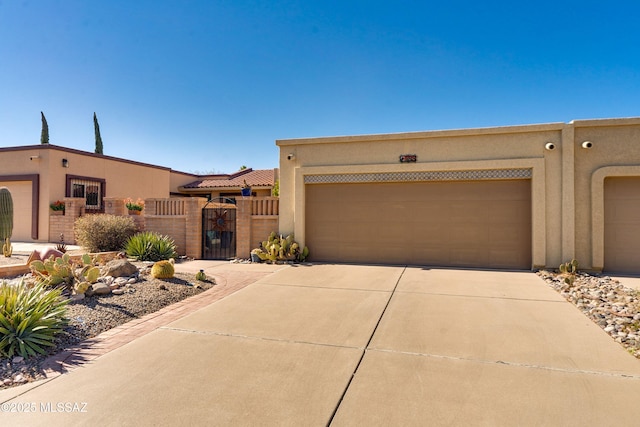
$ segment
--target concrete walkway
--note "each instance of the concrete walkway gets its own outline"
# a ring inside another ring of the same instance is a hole
[[[280,268],[232,294],[135,339],[81,367],[27,391],[2,405],[3,410],[30,407],[31,413],[2,413],[2,423],[8,425],[289,425],[293,426],[434,425],[635,425],[640,417],[636,396],[640,395],[640,363],[533,273],[503,272],[344,265],[315,265]],[[213,268],[236,269],[227,263]]]

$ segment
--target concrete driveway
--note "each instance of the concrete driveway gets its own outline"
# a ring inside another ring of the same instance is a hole
[[[32,413],[2,413],[3,425],[288,425],[292,426],[437,425],[635,425],[640,417],[640,361],[629,355],[600,329],[532,273],[341,265],[315,265],[284,268],[233,294],[103,356],[85,366],[43,384],[2,405],[3,410],[34,404]],[[64,403],[62,412],[44,412],[49,408],[58,408]]]

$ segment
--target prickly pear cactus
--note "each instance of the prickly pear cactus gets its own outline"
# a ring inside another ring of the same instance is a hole
[[[574,259],[572,261],[561,264],[559,267],[560,274],[564,277],[564,282],[570,286],[574,283],[576,276],[578,268],[578,261]]]
[[[155,278],[161,279],[165,279],[172,278],[175,272],[173,263],[171,261],[163,260],[164,261],[159,261],[153,264],[151,271],[151,275]]]
[[[5,186],[0,189],[0,240],[5,241],[6,239],[11,237],[13,228],[13,203],[10,191]]]
[[[262,242],[261,248],[255,249],[253,253],[254,253],[259,257],[261,261],[272,262],[296,261],[301,262],[305,260],[309,254],[309,250],[306,246],[301,249],[298,243],[294,241],[293,233],[285,237],[279,236],[274,232],[272,232],[267,240]]]

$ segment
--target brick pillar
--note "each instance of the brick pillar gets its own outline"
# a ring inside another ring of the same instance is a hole
[[[186,232],[186,246],[185,248],[186,256],[196,259],[200,259],[202,254],[202,210],[207,201],[205,198],[189,198],[185,200]]]
[[[236,214],[236,257],[246,259],[250,258],[251,244],[251,215],[252,197],[243,198],[236,198],[237,209]]]
[[[74,230],[74,226],[76,219],[85,214],[85,198],[63,198],[65,205],[65,211],[63,224],[63,230],[65,242],[71,244],[76,244],[76,238]]]
[[[128,214],[125,204],[124,199],[120,198],[105,197],[104,200],[105,210],[105,214],[117,215],[118,216],[123,216]]]

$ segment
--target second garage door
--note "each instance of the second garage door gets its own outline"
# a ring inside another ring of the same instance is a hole
[[[626,178],[609,178],[604,181],[604,205],[605,209],[604,216],[605,226],[604,251],[605,256],[604,263],[604,269],[609,272],[630,273],[637,274],[640,270],[640,178],[636,177]]]
[[[493,181],[465,181],[351,184],[307,184],[305,199],[306,243],[311,252],[311,259],[317,261],[499,268],[531,269],[531,180],[497,180]]]

